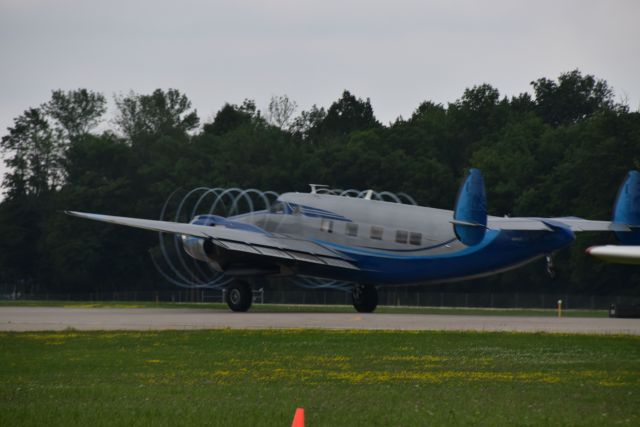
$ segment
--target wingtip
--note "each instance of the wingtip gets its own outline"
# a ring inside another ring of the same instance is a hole
[[[89,215],[87,214],[82,212],[66,210],[63,212],[67,215],[81,218],[85,218]]]

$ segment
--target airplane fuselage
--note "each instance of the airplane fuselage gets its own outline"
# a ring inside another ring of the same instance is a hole
[[[230,217],[231,221],[254,225],[270,233],[312,241],[352,259],[360,269],[347,270],[318,265],[300,265],[294,273],[299,274],[353,282],[386,285],[454,281],[486,276],[518,267],[570,244],[575,238],[570,228],[559,225],[551,231],[527,232],[520,231],[488,230],[480,244],[465,246],[456,236],[452,227],[453,211],[358,198],[310,193],[284,193],[269,211],[261,211]]]

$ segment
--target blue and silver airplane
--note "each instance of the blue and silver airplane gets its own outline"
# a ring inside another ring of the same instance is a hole
[[[547,257],[574,241],[574,233],[584,231],[614,231],[624,245],[640,244],[640,172],[630,171],[619,192],[615,207],[613,221],[595,221],[578,218],[496,217],[487,215],[484,181],[480,171],[472,168],[459,190],[454,211],[318,193],[313,187],[311,193],[285,193],[267,210],[227,218],[214,215],[198,215],[188,223],[161,221],[76,212],[66,212],[71,215],[99,221],[173,234],[181,236],[185,251],[193,258],[206,262],[216,270],[236,279],[226,288],[227,305],[234,311],[248,311],[252,302],[251,278],[269,276],[309,276],[352,283],[353,305],[358,312],[373,312],[378,304],[377,287],[457,281],[486,276],[516,268],[542,257]]]

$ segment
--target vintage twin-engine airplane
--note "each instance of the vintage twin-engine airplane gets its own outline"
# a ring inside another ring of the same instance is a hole
[[[353,304],[357,311],[368,312],[375,310],[378,300],[376,286],[385,286],[454,281],[486,276],[515,268],[567,246],[574,240],[574,231],[614,231],[624,244],[640,244],[640,233],[634,228],[640,226],[640,173],[631,171],[620,189],[612,221],[593,221],[576,218],[495,217],[487,215],[484,181],[480,171],[472,168],[460,189],[454,211],[318,193],[313,188],[311,193],[283,193],[270,209],[226,218],[214,215],[197,215],[189,224],[75,212],[66,212],[71,215],[110,223],[180,235],[186,252],[194,258],[209,263],[215,270],[237,278],[227,288],[227,305],[234,311],[248,311],[252,302],[251,284],[241,278],[290,275],[310,276],[352,283]]]

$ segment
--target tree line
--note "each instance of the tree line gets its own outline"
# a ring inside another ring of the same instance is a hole
[[[482,169],[486,179],[489,214],[520,216],[580,216],[592,219],[610,219],[617,189],[628,170],[640,168],[640,113],[617,101],[607,81],[573,70],[553,79],[541,78],[531,83],[532,91],[509,97],[501,96],[497,88],[485,83],[466,89],[457,101],[444,105],[424,100],[409,117],[384,125],[375,117],[371,102],[346,91],[327,108],[317,106],[298,112],[297,104],[286,96],[274,97],[263,113],[252,100],[223,105],[211,121],[203,123],[186,95],[175,89],[158,89],[150,94],[131,93],[115,97],[116,110],[112,120],[106,121],[107,100],[104,94],[86,89],[53,91],[50,99],[16,117],[1,139],[0,147],[8,170],[1,184],[6,198],[0,204],[0,289],[27,292],[81,292],[171,288],[154,269],[147,250],[158,243],[153,233],[76,220],[61,213],[68,209],[156,219],[165,200],[176,188],[215,187],[257,188],[278,191],[308,191],[307,183],[318,182],[337,188],[375,189],[409,193],[420,205],[452,209],[458,186],[470,166]],[[583,254],[587,246],[615,241],[608,233],[580,233],[576,243],[556,256],[560,276],[554,281],[546,276],[543,262],[490,278],[446,285],[446,290],[485,291],[552,291],[592,294],[640,294],[638,268],[603,264]]]

